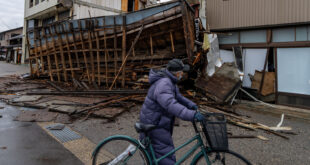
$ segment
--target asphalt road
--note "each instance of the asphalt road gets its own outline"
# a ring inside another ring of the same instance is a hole
[[[5,104],[0,102],[0,107],[5,107],[0,110],[0,130],[0,164],[3,165],[82,165],[83,163],[70,152],[54,139],[43,130],[35,123],[28,122],[24,122],[12,121],[18,114],[21,111],[15,107],[5,105]]]
[[[17,74],[18,75],[22,74],[29,73],[30,70],[28,66],[22,65],[20,65],[10,64],[3,61],[0,61],[0,76],[4,76]]]

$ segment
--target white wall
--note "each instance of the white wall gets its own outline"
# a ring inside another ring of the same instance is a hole
[[[115,15],[119,14],[119,13],[101,9],[78,4],[74,4],[74,14],[72,15],[75,15],[74,19],[78,19],[89,18],[89,11],[91,15],[91,17],[105,16],[108,15]],[[119,10],[121,10],[121,0],[82,0],[85,2],[92,3],[98,5],[103,6],[114,9]]]
[[[42,2],[41,1],[42,0],[40,0],[39,4],[35,5],[35,0],[34,1],[33,7],[29,8],[30,0],[25,0],[25,13],[24,17],[26,18],[32,15],[45,10],[54,6],[58,4],[58,0],[46,0]]]

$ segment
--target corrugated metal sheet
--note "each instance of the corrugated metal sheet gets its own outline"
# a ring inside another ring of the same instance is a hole
[[[297,23],[301,23],[310,22],[310,0],[206,0],[207,2],[206,6],[207,12],[208,23],[210,26],[211,30],[230,29],[242,28],[251,27],[256,27],[270,25],[276,25]]]

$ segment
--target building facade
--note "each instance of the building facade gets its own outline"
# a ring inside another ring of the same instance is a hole
[[[24,27],[25,27],[23,32],[24,36],[23,41],[23,54],[22,61],[23,63],[27,62],[27,58],[29,57],[27,50],[27,46],[26,33],[29,29],[37,27],[44,26],[57,21],[69,20],[74,19],[80,19],[94,17],[110,15],[115,15],[128,12],[139,10],[145,8],[149,5],[156,3],[156,1],[152,0],[95,0],[97,1],[89,0],[25,0]]]
[[[6,31],[0,32],[0,59],[9,62],[13,61],[15,63],[20,63],[21,61],[22,37],[23,27],[18,27],[20,28],[11,29]]]
[[[254,71],[275,72],[275,99],[277,103],[302,107],[310,107],[310,102],[308,101],[310,97],[310,75],[307,73],[310,68],[310,10],[310,1],[306,0],[206,0],[206,12],[207,24],[211,31],[218,34],[222,58],[231,52],[232,47],[241,46],[243,49],[243,60],[245,77],[243,81],[243,86],[251,89],[252,86],[249,74],[252,75],[256,72]]]

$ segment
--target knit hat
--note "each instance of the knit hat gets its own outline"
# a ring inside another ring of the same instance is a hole
[[[173,59],[169,61],[167,65],[167,67],[168,71],[172,71],[175,72],[180,71],[184,71],[186,72],[190,70],[190,66],[188,65],[184,65],[182,61],[183,60],[177,59]]]

